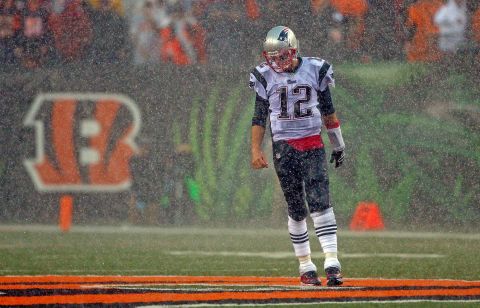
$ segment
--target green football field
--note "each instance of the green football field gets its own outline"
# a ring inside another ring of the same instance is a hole
[[[294,256],[287,230],[259,229],[155,228],[123,226],[115,227],[85,226],[73,227],[69,233],[62,233],[54,226],[0,226],[0,276],[23,275],[118,275],[127,276],[160,275],[191,276],[235,276],[296,277],[298,273],[298,263]],[[339,233],[339,255],[343,268],[345,278],[445,279],[466,280],[480,280],[480,234],[391,232],[356,232],[344,231]],[[318,240],[311,233],[311,244],[314,260],[319,268],[324,264]]]
[[[297,276],[297,261],[286,229],[256,229],[152,228],[130,227],[73,227],[69,233],[60,233],[55,226],[2,226],[0,236],[0,270],[2,275],[51,274],[78,274],[161,275],[180,275]],[[358,232],[340,231],[338,236],[339,246],[339,256],[343,266],[343,272],[346,277],[421,278],[444,278],[474,280],[480,279],[480,234],[462,234],[382,232]],[[318,239],[311,235],[311,245],[314,262],[321,267],[323,262]]]

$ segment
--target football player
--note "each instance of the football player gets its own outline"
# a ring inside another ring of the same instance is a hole
[[[331,65],[323,59],[299,56],[299,44],[292,30],[284,26],[276,26],[267,33],[263,46],[263,55],[266,61],[255,68],[250,75],[250,87],[256,91],[255,111],[252,119],[251,142],[251,164],[254,169],[268,168],[268,162],[261,148],[268,116],[273,140],[273,155],[274,167],[282,188],[288,207],[288,228],[295,253],[299,261],[300,282],[307,285],[321,285],[316,266],[312,261],[306,219],[309,212],[315,228],[315,232],[325,255],[324,267],[328,287],[342,284],[341,266],[337,256],[337,224],[329,196],[329,183],[325,150],[321,135],[321,129],[324,124],[333,149],[330,160],[337,168],[343,164],[345,146],[340,127],[332,101],[329,86],[334,86],[333,70]]]

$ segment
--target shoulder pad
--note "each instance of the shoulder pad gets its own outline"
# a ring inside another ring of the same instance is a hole
[[[251,75],[253,75],[258,82],[266,89],[267,87],[267,77],[271,69],[266,63],[262,63],[256,67],[251,71]],[[249,86],[252,87],[252,81],[251,79]]]
[[[260,65],[256,66],[254,70],[256,69],[257,70],[261,73],[263,74],[264,73],[270,70],[271,69],[269,65],[265,62],[261,63]]]
[[[307,60],[311,65],[320,67],[327,62],[323,59],[316,57],[307,57],[303,59],[307,59]]]
[[[268,99],[267,93],[267,89],[268,83],[267,84],[266,74],[267,76],[270,69],[271,68],[267,65],[261,64],[260,65],[256,67],[251,71],[250,76],[249,83],[249,87],[257,92],[258,95],[264,99]]]
[[[323,61],[322,65],[319,67],[318,76],[318,82],[320,87],[320,91],[324,91],[326,87],[330,85],[334,87],[335,86],[335,82],[334,77],[332,65],[326,61]]]

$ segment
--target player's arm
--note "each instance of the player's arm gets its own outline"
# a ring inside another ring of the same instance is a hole
[[[262,99],[257,93],[255,104],[255,109],[254,114],[252,119],[251,140],[251,162],[252,168],[257,169],[266,168],[268,167],[268,163],[264,153],[262,149],[262,144],[265,132],[266,123],[268,115],[268,109],[269,105],[268,100]]]
[[[339,121],[337,117],[336,112],[331,113],[333,114],[327,114],[329,115],[322,116],[323,124],[324,122],[325,127],[332,127],[336,125]]]
[[[344,160],[344,153],[345,145],[342,134],[340,126],[340,122],[337,117],[333,104],[333,103],[328,85],[324,90],[318,93],[319,97],[319,106],[322,117],[323,122],[326,128],[330,143],[333,148],[330,161],[332,164],[335,160],[335,168],[341,166]]]
[[[252,134],[251,157],[251,164],[254,169],[268,168],[268,163],[266,159],[265,155],[262,149],[262,144],[263,138],[265,131],[265,127],[260,126],[256,125],[252,125]]]

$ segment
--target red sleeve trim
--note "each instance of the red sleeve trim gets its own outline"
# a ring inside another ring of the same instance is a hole
[[[340,121],[337,121],[332,124],[325,124],[326,128],[328,129],[332,129],[339,128],[340,126]]]

